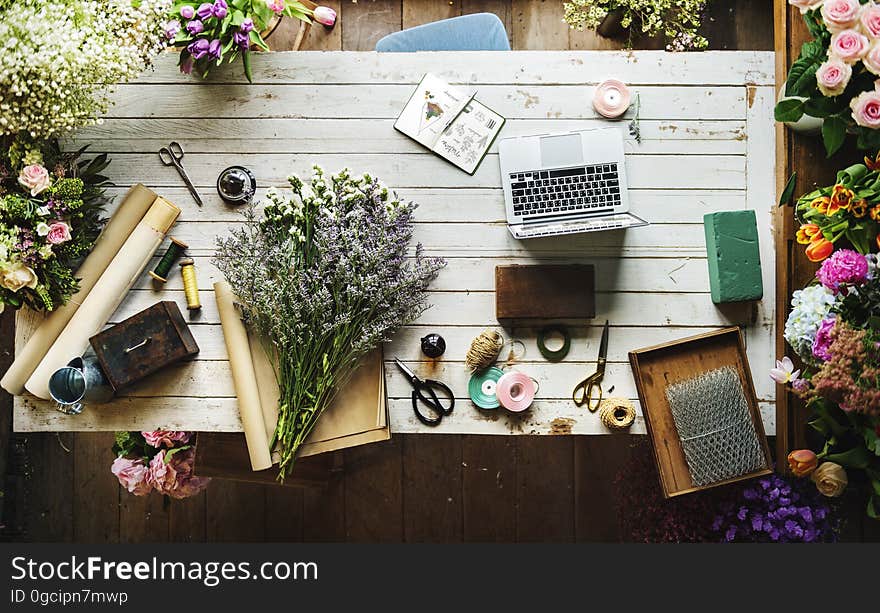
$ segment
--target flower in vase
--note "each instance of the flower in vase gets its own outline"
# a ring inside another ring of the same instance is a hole
[[[795,370],[792,360],[786,356],[781,359],[776,361],[776,367],[770,370],[770,375],[771,379],[780,384],[790,383],[798,378],[800,374],[800,370]]]
[[[49,225],[49,229],[46,238],[49,243],[55,245],[63,243],[71,240],[70,226],[66,223],[62,221],[55,221]]]
[[[180,15],[185,19],[192,19],[195,15],[195,9],[190,5],[185,5],[180,8]]]
[[[818,466],[818,457],[813,451],[806,449],[793,450],[788,454],[787,458],[792,474],[797,477],[805,477],[811,474]]]
[[[859,126],[875,129],[880,127],[880,92],[877,91],[880,86],[880,80],[875,81],[875,89],[867,91],[861,93],[850,102],[853,118]]]
[[[138,496],[143,496],[149,494],[153,487],[146,480],[148,469],[143,460],[139,458],[133,459],[122,457],[117,457],[111,465],[111,471],[117,478],[119,482],[128,492]]]
[[[50,183],[50,177],[47,169],[41,165],[37,164],[33,164],[24,167],[21,171],[18,178],[19,184],[29,191],[31,196],[36,196],[49,187]]]
[[[158,448],[164,447],[171,448],[179,445],[188,443],[191,437],[191,433],[184,431],[168,431],[159,430],[151,432],[140,432],[150,446]]]
[[[205,28],[203,22],[197,19],[195,19],[186,24],[186,28],[187,32],[192,35],[196,35],[203,32]]]
[[[812,347],[812,356],[824,362],[831,359],[830,347],[833,340],[831,332],[836,323],[836,319],[832,316],[824,319],[820,324],[817,330],[815,338]]]
[[[832,32],[838,32],[855,26],[858,22],[861,10],[861,5],[859,0],[825,0],[821,9],[821,14],[828,30]]]
[[[848,484],[848,480],[846,472],[842,466],[833,462],[824,462],[812,473],[811,477],[817,488],[820,493],[828,497],[838,497],[842,495]]]
[[[214,8],[213,4],[209,3],[202,3],[195,12],[201,20],[207,19],[213,16]]]
[[[868,51],[870,44],[868,38],[856,30],[851,29],[838,32],[832,35],[830,42],[830,53],[846,63],[852,64],[860,60]]]
[[[836,294],[840,291],[842,285],[862,284],[868,277],[868,262],[865,256],[855,251],[848,249],[839,249],[823,262],[816,274],[817,279],[827,288]]]

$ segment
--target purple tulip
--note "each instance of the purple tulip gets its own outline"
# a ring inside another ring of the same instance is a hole
[[[222,45],[220,39],[215,39],[210,42],[208,49],[208,55],[215,59],[220,59],[221,55]]]
[[[249,17],[244,19],[240,26],[241,32],[248,33],[254,29],[254,24],[253,19]]]
[[[204,57],[209,51],[210,44],[208,40],[204,39],[198,39],[188,45],[187,49],[194,59],[198,60]]]
[[[208,18],[213,15],[213,5],[209,3],[204,3],[199,6],[196,12],[199,18],[203,20]]]
[[[233,33],[233,40],[234,44],[238,46],[244,50],[247,50],[249,46],[249,38],[248,34],[240,30]]]
[[[187,23],[186,29],[190,35],[196,35],[204,31],[204,24],[199,20],[195,19]]]
[[[227,3],[223,0],[216,0],[213,5],[212,13],[215,18],[220,19],[225,18],[228,12],[228,7]]]
[[[180,15],[185,19],[192,19],[195,14],[195,10],[192,6],[188,5],[184,5],[180,10]]]
[[[180,30],[181,26],[180,22],[177,20],[171,20],[166,23],[164,27],[164,34],[167,39],[171,40],[175,38]]]

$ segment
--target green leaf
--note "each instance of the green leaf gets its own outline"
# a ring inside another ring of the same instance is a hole
[[[250,59],[251,53],[246,50],[242,52],[242,59],[246,78],[251,84],[253,81],[253,77],[251,64]]]
[[[811,97],[816,91],[816,72],[825,58],[824,46],[816,41],[809,41],[802,46],[800,57],[791,65],[785,87],[786,96],[796,96]]]
[[[240,26],[246,18],[244,14],[241,10],[234,10],[232,13],[232,25],[236,26]]]
[[[825,119],[822,126],[822,134],[827,156],[830,157],[841,148],[846,138],[846,123],[838,116],[830,116]]]
[[[778,102],[774,110],[774,116],[776,121],[785,122],[796,122],[804,115],[804,101],[794,98],[787,98]]]
[[[258,32],[256,30],[252,30],[249,34],[249,39],[251,43],[255,45],[259,48],[264,51],[270,51],[270,49]]]
[[[880,508],[880,502],[875,503],[875,499],[880,501],[880,497],[871,496],[868,500],[866,512],[868,516],[874,519],[880,519],[880,514],[878,514],[878,508]]]
[[[797,176],[797,172],[796,171],[791,174],[784,188],[781,196],[779,202],[779,206],[783,206],[791,202],[795,188]]]
[[[810,98],[804,102],[803,110],[806,115],[819,118],[824,118],[838,113],[842,110],[844,105],[841,102],[839,97],[826,97],[823,96]]]
[[[845,452],[826,455],[825,460],[837,463],[845,467],[859,469],[863,469],[868,466],[870,459],[870,455],[868,451],[862,444]]]
[[[868,150],[875,150],[880,149],[880,131],[859,126],[857,130],[858,138],[857,145],[859,149]]]

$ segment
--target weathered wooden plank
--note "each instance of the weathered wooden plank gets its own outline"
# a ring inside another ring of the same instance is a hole
[[[346,52],[357,51],[372,51],[375,47],[376,42],[385,35],[401,29],[401,0],[362,0],[358,2],[348,2],[343,5],[341,20],[343,25],[342,38],[342,47]]]
[[[264,514],[265,508],[265,489],[270,486],[231,480],[214,479],[206,491],[207,501],[207,542],[259,542],[264,540],[265,532]],[[247,500],[247,505],[242,504],[241,500]]]
[[[331,452],[336,456],[333,463],[341,468],[333,473],[325,488],[308,488],[304,491],[303,518],[303,541],[308,542],[329,542],[344,541],[346,537],[346,525],[344,451]]]
[[[189,498],[181,500],[171,500],[169,510],[169,542],[205,542],[207,538],[206,510],[206,490]]]
[[[134,83],[118,87],[112,98],[115,104],[108,113],[109,118],[223,118],[229,116],[241,118],[358,118],[394,119],[398,116],[414,90],[414,85],[325,85],[319,88],[295,85],[216,85],[207,83],[195,88],[183,85],[145,84]],[[588,119],[598,117],[591,104],[595,85],[479,85],[479,100],[505,117],[512,119]],[[645,85],[637,88],[641,100],[640,117],[649,120],[692,119],[741,119],[746,88],[739,86],[705,88]]]
[[[125,543],[137,543],[144,542],[159,543],[168,542],[171,529],[171,523],[170,506],[172,501],[164,496],[154,493],[141,497],[135,496],[117,487],[120,497],[119,504],[119,541]]]
[[[120,487],[117,480],[109,470],[114,458],[111,449],[114,442],[114,434],[110,432],[76,433],[73,453],[74,489],[77,494],[73,499],[74,539],[78,542],[89,542],[98,543],[115,542],[120,539],[120,513],[106,513],[106,509],[118,509],[120,502]]]
[[[187,153],[340,153],[421,153],[432,155],[427,149],[393,129],[394,119],[279,119],[275,118],[249,119],[228,118],[221,122],[214,119],[148,118],[136,119],[108,118],[102,124],[82,129],[64,143],[67,149],[74,149],[88,143],[93,151],[113,153],[154,153],[167,144],[171,133]],[[641,143],[637,144],[629,134],[629,122],[610,122],[597,118],[575,119],[512,119],[504,125],[503,134],[507,136],[541,133],[549,129],[556,132],[614,127],[624,134],[629,152],[635,154],[655,153],[700,155],[709,154],[744,154],[746,149],[745,121],[738,119],[716,120],[685,119],[677,120],[640,120]],[[497,140],[490,149],[490,153],[497,153]]]
[[[577,542],[618,542],[622,539],[619,533],[616,504],[617,484],[614,477],[631,456],[632,435],[618,434],[610,436],[574,437],[574,458],[575,518],[576,538]]]
[[[568,25],[563,22],[560,4],[556,1],[538,0],[512,0],[511,6],[512,18],[511,36],[514,48],[521,49],[532,49],[563,50],[569,48]]]
[[[461,439],[458,435],[446,436],[432,436],[426,434],[402,437],[402,457],[404,502],[403,506],[404,540],[408,542],[459,542],[462,538],[462,460]]]
[[[516,440],[517,448],[517,542],[570,542],[574,540],[575,532],[574,509],[574,475],[573,438],[556,439],[537,437],[520,437]],[[545,503],[548,499],[554,499],[552,506]]]
[[[269,485],[265,489],[265,513],[264,517],[265,529],[265,540],[272,542],[301,542],[303,538],[304,514],[304,489]]]
[[[255,84],[278,84],[295,83],[315,85],[335,84],[390,83],[415,84],[429,71],[452,83],[511,84],[569,84],[598,83],[609,75],[616,75],[633,85],[661,84],[709,87],[740,84],[772,85],[774,81],[774,58],[772,52],[747,51],[729,52],[719,51],[679,54],[651,51],[609,53],[605,51],[563,51],[551,53],[542,50],[498,52],[424,52],[416,54],[351,53],[352,38],[362,37],[362,42],[353,42],[372,48],[371,37],[350,32],[357,22],[346,16],[349,10],[359,10],[351,3],[345,3],[342,18],[344,52],[301,52],[255,54],[252,61]],[[137,78],[137,83],[179,83],[201,88],[199,82],[179,73],[176,54],[169,53],[157,59],[156,69],[144,72]],[[209,82],[214,84],[247,83],[239,64],[222,66],[212,72]],[[370,1],[359,4],[369,7]]]
[[[508,437],[492,437],[464,435],[462,439],[462,469],[463,539],[467,542],[513,542],[516,538],[516,465],[517,459],[515,439]]]
[[[460,0],[402,0],[402,28],[407,29],[420,25],[454,17],[461,15],[462,9]]]
[[[25,436],[26,456],[24,487],[24,538],[32,542],[71,542],[75,540],[73,508],[76,496],[74,473],[73,450],[75,446],[75,434],[62,432],[42,433]]]
[[[401,440],[398,436],[390,441],[345,449],[345,504],[346,540],[353,542],[400,542],[404,536],[403,521]]]

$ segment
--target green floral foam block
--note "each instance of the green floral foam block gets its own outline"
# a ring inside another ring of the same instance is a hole
[[[755,211],[749,210],[714,212],[703,216],[707,251],[711,295],[714,303],[726,303],[762,299],[763,289]]]

